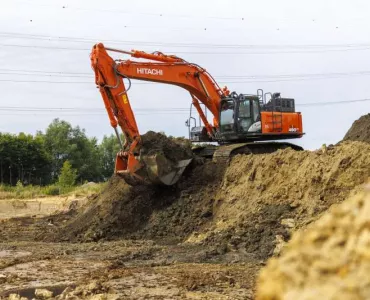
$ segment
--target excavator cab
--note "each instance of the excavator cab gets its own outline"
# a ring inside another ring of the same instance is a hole
[[[256,95],[242,94],[238,94],[234,92],[221,100],[219,114],[219,127],[212,141],[209,136],[205,127],[200,125],[190,128],[191,121],[196,119],[192,117],[186,122],[189,129],[189,134],[191,142],[203,142],[216,141],[221,144],[259,141],[298,138],[302,136],[302,123],[301,114],[295,112],[295,100],[291,98],[282,98],[280,93],[264,93],[259,89]]]
[[[237,95],[236,93],[232,93],[230,97],[223,99],[221,103],[220,116],[220,129],[219,133],[222,140],[234,140],[245,139],[247,135],[260,134],[261,132],[261,109],[259,99],[259,97],[254,95]]]
[[[220,114],[219,118],[220,122],[219,130],[217,136],[219,142],[235,140],[246,139],[246,135],[251,135],[252,133],[259,134],[261,133],[261,114],[260,97],[253,95],[239,95],[234,92],[222,100],[220,106]],[[196,119],[191,116],[190,117],[186,124],[189,128],[190,141],[195,142],[207,142],[212,141],[208,135],[205,127],[200,125],[190,128],[190,123],[196,124]]]

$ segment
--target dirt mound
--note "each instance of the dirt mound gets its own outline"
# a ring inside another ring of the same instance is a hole
[[[92,200],[71,220],[61,226],[59,231],[51,237],[44,237],[50,240],[87,241],[104,239],[108,240],[118,238],[153,239],[173,241],[204,245],[214,245],[214,255],[229,253],[237,260],[247,258],[262,260],[266,259],[272,255],[279,240],[287,241],[292,230],[299,228],[315,220],[333,204],[343,201],[353,189],[366,181],[370,175],[370,144],[358,142],[344,142],[337,146],[325,148],[313,152],[309,151],[280,150],[272,154],[241,156],[234,157],[229,165],[216,164],[211,161],[198,165],[194,162],[187,170],[177,185],[170,187],[130,187],[119,178],[112,178],[104,192]]]
[[[167,187],[163,186],[129,186],[119,177],[112,177],[106,188],[102,193],[89,201],[71,221],[61,227],[57,233],[51,236],[41,237],[46,240],[83,241],[94,241],[102,239],[107,240],[120,237],[130,238],[169,239],[181,239],[197,230],[212,217],[212,209],[218,187],[221,183],[224,167],[210,161],[198,166],[195,161],[184,174],[176,186]]]
[[[291,149],[280,150],[271,154],[263,155],[235,156],[226,171],[213,209],[213,220],[203,228],[202,234],[195,234],[189,237],[189,241],[203,243],[226,243],[230,250],[249,254],[253,257],[260,259],[265,259],[272,255],[278,240],[287,240],[292,230],[302,227],[315,220],[333,204],[343,201],[353,189],[366,181],[370,175],[370,144],[358,142],[344,142],[338,146],[321,149],[313,152],[309,151],[302,151],[298,152]]]
[[[343,139],[345,141],[349,140],[354,141],[360,141],[370,143],[370,114],[368,114],[361,117],[353,123],[351,127]]]
[[[150,155],[155,153],[159,153],[164,154],[165,157],[173,161],[176,161],[190,158],[193,156],[190,143],[186,143],[186,141],[178,138],[170,138],[161,133],[157,133],[152,131],[148,131],[147,133],[141,136],[142,142],[142,154]]]
[[[370,186],[366,186],[368,190],[356,196],[333,208],[315,223],[311,225],[305,230],[297,233],[287,245],[280,258],[270,260],[266,268],[261,271],[258,286],[257,299],[366,299],[370,298],[370,243]]]

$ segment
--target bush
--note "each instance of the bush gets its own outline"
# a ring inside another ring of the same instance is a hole
[[[16,195],[19,196],[20,196],[20,195],[23,191],[24,187],[21,181],[19,179],[16,184]]]
[[[60,187],[55,185],[52,185],[45,187],[43,193],[44,191],[44,194],[52,196],[59,195],[60,193]]]
[[[0,192],[11,192],[13,189],[13,187],[9,185],[1,184],[0,187]]]
[[[61,170],[61,172],[58,178],[58,182],[61,187],[70,187],[74,185],[77,177],[77,170],[72,168],[72,166],[68,160],[66,160],[63,164],[63,166]]]

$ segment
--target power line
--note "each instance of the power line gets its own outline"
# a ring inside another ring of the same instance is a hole
[[[230,79],[236,79],[240,78],[251,79],[256,79],[273,78],[277,79],[296,78],[304,78],[309,77],[307,78],[317,77],[338,76],[349,76],[366,75],[370,75],[370,71],[358,71],[354,72],[343,72],[321,73],[309,73],[287,74],[283,74],[261,75],[250,75],[246,76],[240,75],[234,75],[214,76],[219,78],[221,78],[219,77]]]
[[[4,79],[0,79],[0,82],[22,83],[42,83],[61,84],[88,84],[97,86],[93,80],[89,82],[75,81],[61,81],[41,80],[22,80]],[[132,84],[137,85],[145,85],[154,84],[156,83],[150,82],[136,82],[136,80],[132,80]]]
[[[80,113],[82,112],[76,113],[57,113],[57,114],[50,112],[46,113],[38,112],[31,112],[23,113],[12,112],[8,113],[0,113],[0,115],[8,116],[14,116],[12,115],[19,116],[27,116],[31,115],[46,116],[105,116],[108,114],[101,112],[103,113]],[[157,111],[159,112],[155,112],[155,114],[151,113],[144,113],[140,112],[136,113],[135,111],[135,115],[144,116],[155,116],[160,114],[161,115],[187,115],[190,113],[188,112],[165,112]]]
[[[303,104],[296,103],[296,106],[321,106],[330,105],[345,104],[359,102],[365,102],[370,101],[370,98],[365,98],[363,99],[345,100],[341,101],[337,101],[321,102],[305,103],[301,103]]]
[[[49,71],[38,70],[34,70],[26,69],[28,70],[16,69],[6,69],[0,68],[0,71],[17,72],[24,72],[39,73],[43,73],[60,74],[69,74],[86,75],[91,75],[91,73],[81,72],[69,72],[53,71],[47,70]]]
[[[24,45],[6,44],[0,44],[0,46],[5,47],[9,47],[26,48],[44,49],[62,50],[66,50],[81,51],[91,51],[91,49],[85,48],[85,49],[66,47],[54,47],[46,46],[28,45]]]
[[[124,44],[131,45],[156,46],[179,47],[184,48],[188,47],[195,48],[233,48],[242,49],[240,48],[251,49],[290,49],[295,48],[299,49],[316,48],[320,49],[327,48],[357,48],[370,47],[370,43],[328,44],[309,44],[299,45],[295,44],[285,45],[274,44],[266,45],[240,44],[210,44],[188,43],[155,42],[124,40],[111,40],[95,38],[76,37],[60,36],[54,36],[34,34],[28,34],[9,32],[0,32],[0,36],[9,37],[7,36],[23,39],[34,39],[48,41],[53,40],[63,42],[94,43],[98,42]]]
[[[51,74],[34,73],[32,74],[31,72],[27,73],[25,73],[26,71],[24,73],[16,72],[1,72],[0,70],[0,75],[11,75],[28,76],[47,77],[55,77],[66,78],[70,77],[81,78],[94,78],[94,76],[92,75],[76,75],[67,73]]]
[[[47,111],[45,112],[52,111],[66,112],[75,111],[87,111],[85,112],[97,111],[101,112],[105,108],[77,107],[37,107],[15,106],[2,106],[1,105],[0,110],[11,111],[26,111],[24,112],[33,111]],[[185,111],[189,111],[189,108],[135,108],[135,111],[144,112],[170,112]]]
[[[283,82],[302,81],[319,80],[336,79],[345,77],[356,76],[366,76],[370,75],[370,74],[348,74],[346,75],[340,75],[326,76],[316,77],[288,78],[284,79],[266,80],[258,80],[238,81],[227,81],[219,80],[219,83],[223,83],[227,84],[231,83],[236,84],[260,83],[266,83]]]
[[[370,71],[358,71],[356,72],[343,72],[323,73],[289,74],[261,75],[219,75],[213,76],[218,79],[223,78],[229,81],[222,81],[228,83],[237,83],[260,82],[270,82],[266,80],[260,81],[255,80],[262,79],[278,79],[271,82],[280,81],[284,81],[312,79],[320,79],[353,76],[365,76],[370,75]],[[9,69],[0,69],[0,74],[7,75],[33,76],[48,77],[55,77],[66,78],[70,77],[85,78],[94,78],[93,73],[62,72],[52,71],[29,70]],[[249,81],[230,81],[230,79],[245,79]]]
[[[13,82],[24,83],[45,83],[62,84],[95,84],[93,81],[89,82],[81,82],[63,81],[55,81],[37,80],[38,81],[32,80],[18,80],[4,79],[0,79],[0,82],[10,82],[15,83]]]
[[[347,77],[352,76],[369,76],[370,74],[366,74],[358,75],[360,74],[350,75],[348,74],[347,76],[341,75],[343,76],[331,76],[321,77],[291,78],[271,80],[256,80],[236,81],[218,80],[219,84],[242,84],[263,83],[286,82],[302,81],[319,80],[335,79]],[[22,80],[4,79],[0,79],[0,82],[21,83],[34,83],[57,84],[83,84],[96,85],[94,81],[89,82],[75,81],[62,81],[40,80]],[[139,80],[132,81],[132,85],[155,85],[158,83],[152,82],[142,82]],[[164,82],[161,84],[172,85],[171,83],[167,83]],[[68,76],[64,77],[67,78]]]
[[[57,114],[45,114],[35,113],[29,114],[25,114],[9,113],[11,114],[5,113],[7,114],[0,113],[1,116],[29,116],[46,117],[50,117],[54,118],[59,117],[81,117],[85,116],[90,117],[92,116],[99,117],[97,116],[106,117],[106,114]],[[159,112],[155,115],[151,114],[146,114],[138,113],[134,115],[139,116],[147,116],[145,117],[151,116],[156,117],[156,115],[171,115],[182,116],[186,116],[190,113],[174,113],[168,114]]]
[[[49,114],[53,112],[57,112],[62,115],[105,115],[104,108],[93,108],[71,107],[60,108],[46,107],[19,107],[13,106],[11,107],[7,106],[5,107],[0,107],[0,111],[10,111],[9,115],[10,114],[21,115],[33,114],[38,113],[42,115],[45,114]],[[189,108],[138,108],[134,108],[135,114],[140,115],[167,114],[183,114],[189,112]],[[324,106],[331,105],[346,104],[360,102],[366,102],[370,101],[370,98],[364,98],[362,99],[357,99],[337,101],[328,101],[308,103],[302,103],[296,102],[296,106]],[[82,111],[86,111],[85,113],[75,113],[81,110]],[[93,111],[103,111],[100,113]],[[63,112],[59,110],[68,110]],[[91,109],[92,112],[87,111]]]
[[[255,52],[206,52],[182,51],[176,51],[176,53],[172,52],[168,52],[168,54],[184,54],[207,55],[256,55],[279,54],[304,54],[317,53],[338,52],[359,51],[363,51],[370,50],[370,46],[366,47],[358,48],[329,49],[321,49],[294,51],[279,51],[271,50],[273,51]],[[81,51],[91,51],[91,49],[85,48],[60,47],[41,46],[33,45],[26,45],[4,44],[0,44],[0,46],[5,47],[27,48],[42,49],[58,50]]]
[[[290,50],[284,51],[277,51],[271,48],[269,51],[259,52],[220,52],[216,51],[212,52],[182,51],[175,51],[177,52],[168,51],[168,54],[185,54],[208,55],[252,55],[275,54],[298,54],[317,53],[336,52],[359,51],[369,50],[370,46],[364,47],[357,47],[356,48],[352,47],[340,49],[324,49],[302,50],[294,51]],[[63,47],[57,47],[33,45],[4,44],[0,44],[0,46],[6,47],[27,48],[43,49],[58,50],[86,51],[91,51],[91,48],[85,48]]]

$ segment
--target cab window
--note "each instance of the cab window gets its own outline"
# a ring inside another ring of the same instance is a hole
[[[242,118],[250,118],[251,116],[250,104],[250,100],[243,100],[245,101],[240,102],[239,111],[239,117]]]
[[[257,100],[253,100],[252,104],[253,106],[253,116],[254,122],[260,121],[260,112],[259,101]]]
[[[227,101],[223,103],[222,103],[221,107],[220,126],[222,128],[220,128],[222,132],[229,131],[233,131],[234,121],[234,102],[232,101]]]

